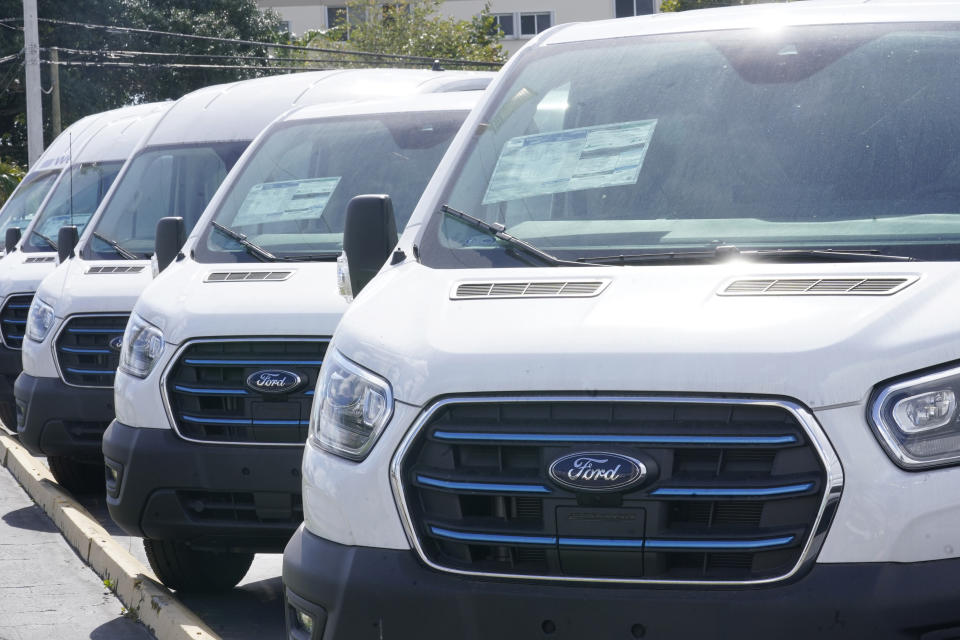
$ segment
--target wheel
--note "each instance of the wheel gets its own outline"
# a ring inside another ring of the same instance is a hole
[[[254,558],[254,553],[219,552],[192,549],[182,542],[174,540],[164,540],[144,539],[143,544],[149,564],[162,583],[172,589],[179,591],[206,592],[228,590],[237,585],[247,572]]]
[[[16,404],[10,402],[0,401],[0,421],[9,433],[16,434],[17,432]]]
[[[79,461],[75,459],[61,456],[47,456],[47,462],[54,477],[60,485],[73,493],[80,494],[92,493],[105,491],[105,473],[103,464],[84,461]]]

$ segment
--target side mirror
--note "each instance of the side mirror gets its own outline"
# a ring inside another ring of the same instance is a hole
[[[22,236],[22,230],[18,227],[9,227],[5,233],[5,250],[7,254],[13,251]]]
[[[388,195],[362,195],[352,198],[347,207],[343,243],[343,249],[347,264],[345,278],[350,289],[350,295],[355,297],[380,270],[389,257],[398,240],[396,224],[391,199]]]
[[[155,244],[155,254],[159,271],[163,271],[178,255],[186,239],[185,225],[182,217],[164,217],[158,221],[156,229]]]
[[[58,258],[60,263],[73,256],[73,251],[79,240],[79,234],[77,226],[67,226],[59,228],[57,244],[58,250]]]

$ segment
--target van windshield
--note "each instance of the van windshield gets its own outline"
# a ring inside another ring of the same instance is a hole
[[[95,221],[92,235],[83,248],[82,255],[84,259],[123,259],[125,253],[148,259],[153,252],[157,222],[165,216],[183,216],[188,232],[197,221],[224,178],[250,141],[236,141],[221,143],[148,148],[132,159],[102,211]],[[115,242],[120,248],[115,248],[106,239]]]
[[[243,234],[254,244],[280,259],[308,260],[333,258],[341,250],[346,204],[357,194],[390,193],[399,230],[403,228],[434,170],[466,116],[466,110],[382,114],[293,122],[268,134],[240,170],[212,220],[234,233]],[[194,250],[199,262],[247,262],[265,258],[262,254],[246,251],[236,238],[209,225]]]
[[[0,238],[4,237],[7,229],[17,227],[24,229],[28,226],[59,174],[61,170],[54,170],[26,177],[15,193],[5,204],[0,215]]]
[[[642,254],[705,252],[722,244],[749,249],[828,249],[896,254],[919,259],[960,260],[960,78],[960,28],[957,24],[791,26],[777,30],[702,32],[553,45],[532,51],[504,82],[483,116],[476,135],[438,200],[486,222],[502,224],[510,234],[567,261]],[[455,216],[430,211],[420,247],[423,263],[444,268],[543,265]]]
[[[87,163],[73,167],[70,172],[64,172],[22,243],[21,248],[26,253],[56,251],[57,234],[62,226],[75,225],[81,233],[102,200],[123,165],[122,161],[115,162]]]

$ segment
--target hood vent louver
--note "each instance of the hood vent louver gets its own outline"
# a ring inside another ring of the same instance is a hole
[[[860,277],[792,278],[752,278],[735,280],[724,287],[718,294],[727,296],[738,295],[890,295],[903,289],[917,280],[917,276],[879,277],[868,276]]]
[[[260,270],[256,271],[218,271],[209,273],[204,282],[238,282],[261,281],[282,281],[288,279],[293,273],[293,271],[273,271]]]
[[[456,285],[451,295],[451,299],[479,299],[502,298],[537,297],[592,297],[598,295],[607,285],[609,281],[597,280],[584,281],[497,282],[479,282],[461,283]]]
[[[40,256],[38,257],[29,257],[24,260],[24,264],[39,263],[50,263],[55,261],[57,257],[51,256]]]
[[[104,265],[100,266],[92,266],[87,269],[86,274],[125,274],[138,273],[144,270],[144,265],[135,265],[127,266],[123,265],[117,266],[111,266]]]

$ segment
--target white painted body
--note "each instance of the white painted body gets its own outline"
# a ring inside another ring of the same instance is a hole
[[[86,163],[121,162],[127,159],[140,141],[172,103],[152,103],[123,108],[91,116],[83,120],[82,135],[72,135],[72,150],[68,150],[66,157],[68,161],[63,167],[77,167]],[[56,258],[56,252],[25,252],[19,249],[24,244],[22,239],[17,250],[0,260],[0,309],[8,296],[13,295],[33,294],[43,279],[57,267],[57,261],[37,262],[37,258]],[[64,170],[53,186],[28,227],[23,230],[23,238],[27,238],[31,232],[43,218],[44,210],[60,181],[69,179],[69,173]],[[73,126],[64,134],[73,134]],[[42,157],[38,165],[45,164]]]
[[[268,77],[201,89],[183,97],[172,106],[141,143],[134,156],[152,148],[194,144],[204,142],[251,141],[275,118],[294,108],[321,103],[353,101],[385,96],[454,91],[485,86],[492,74],[481,72],[439,72],[412,70],[372,70],[326,71]],[[85,313],[130,313],[137,299],[153,278],[149,260],[86,261],[80,255],[105,208],[130,167],[129,161],[122,170],[81,237],[74,257],[62,264],[41,283],[36,296],[54,308],[56,319],[53,327],[43,342],[25,340],[23,350],[24,373],[38,377],[57,377],[54,343],[65,319],[73,315]],[[144,268],[138,273],[110,274],[88,274],[89,267],[104,264]],[[245,154],[237,162],[244,163]],[[218,202],[216,194],[211,204]]]
[[[473,393],[520,394],[546,392],[576,395],[596,393],[729,394],[791,398],[812,410],[841,463],[844,485],[839,507],[817,559],[820,563],[913,562],[960,557],[960,507],[956,499],[960,466],[912,473],[898,468],[885,453],[867,422],[867,401],[874,387],[885,379],[960,359],[960,330],[955,320],[955,299],[960,290],[958,262],[785,264],[736,261],[706,265],[496,269],[431,269],[410,258],[397,266],[386,266],[348,309],[329,347],[389,381],[396,401],[392,417],[367,458],[358,464],[308,445],[303,464],[305,527],[312,533],[340,544],[395,549],[411,549],[391,486],[390,469],[399,445],[423,409],[438,397]],[[522,65],[525,55],[555,42],[592,41],[644,34],[839,22],[846,7],[864,3],[851,2],[768,5],[562,26],[535,41],[510,62],[486,95],[493,96],[513,65]],[[915,283],[890,296],[718,296],[733,277],[892,275],[917,276]],[[596,298],[451,299],[451,293],[461,281],[556,281],[568,278],[602,279],[610,283]],[[438,170],[399,242],[409,257],[426,221],[441,206],[440,194],[462,156],[484,110],[483,103],[470,116]],[[960,4],[944,2],[878,3],[856,18],[865,22],[960,20]]]

